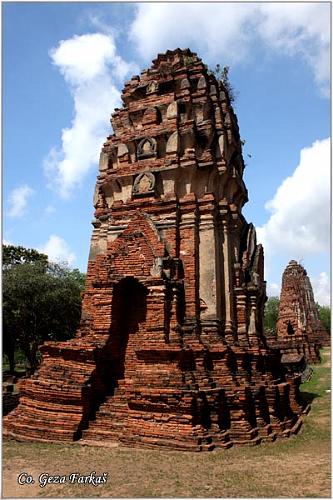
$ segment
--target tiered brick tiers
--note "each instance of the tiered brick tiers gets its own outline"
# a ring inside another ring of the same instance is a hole
[[[122,97],[124,106],[112,115],[113,133],[103,146],[94,200],[96,210],[80,328],[74,340],[64,343],[47,342],[43,347],[43,360],[39,371],[21,383],[20,405],[4,419],[4,433],[19,439],[64,442],[72,441],[109,446],[115,441],[126,445],[197,451],[240,444],[256,444],[295,433],[302,422],[298,388],[301,378],[286,374],[280,362],[281,352],[268,348],[263,331],[263,309],[266,298],[263,271],[263,248],[256,243],[255,228],[246,222],[241,212],[248,195],[243,180],[244,165],[237,121],[224,85],[208,73],[201,60],[191,51],[178,49],[158,56],[152,67],[127,82]]]
[[[269,345],[276,347],[280,349],[287,363],[292,363],[293,358],[304,356],[305,360],[311,363],[316,363],[320,361],[320,357],[319,348],[323,346],[330,346],[330,341],[329,334],[324,328],[321,323],[316,305],[310,280],[305,269],[299,264],[295,260],[290,261],[283,274],[278,318],[276,336],[269,341]]]

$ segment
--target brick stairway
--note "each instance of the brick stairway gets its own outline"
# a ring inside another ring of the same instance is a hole
[[[94,419],[89,421],[89,427],[82,431],[82,439],[79,441],[83,444],[92,444],[97,441],[98,441],[100,445],[112,441],[119,441],[125,422],[128,417],[128,407],[124,388],[120,386],[114,388],[114,393],[106,398],[105,402],[101,404],[97,411]]]

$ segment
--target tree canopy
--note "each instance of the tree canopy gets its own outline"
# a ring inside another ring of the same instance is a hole
[[[48,262],[48,258],[46,254],[41,253],[34,249],[27,249],[21,246],[7,245],[3,245],[2,260],[3,270],[14,265],[28,263],[38,262],[42,262],[46,265]]]
[[[276,331],[276,325],[278,317],[279,307],[279,298],[277,297],[269,297],[265,305],[264,318],[264,325],[265,331]]]
[[[328,332],[330,335],[331,329],[331,310],[329,306],[322,306],[317,303],[317,307],[319,314],[320,319],[323,326]]]
[[[66,340],[73,337],[80,320],[82,299],[81,295],[84,284],[84,276],[78,269],[72,270],[64,264],[57,264],[48,262],[47,257],[33,250],[27,250],[22,247],[12,247],[3,251],[6,256],[6,260],[3,264],[3,348],[9,359],[11,372],[14,370],[14,356],[15,348],[19,347],[24,353],[32,369],[36,368],[38,364],[38,345],[47,340]]]

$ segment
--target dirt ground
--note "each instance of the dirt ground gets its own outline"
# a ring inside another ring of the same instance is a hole
[[[298,498],[311,497],[330,497],[330,351],[326,348],[323,352],[323,363],[317,366],[311,381],[303,385],[302,390],[313,399],[311,412],[304,419],[304,424],[300,433],[291,438],[254,447],[234,447],[228,450],[218,450],[208,453],[192,453],[143,450],[118,447],[106,448],[87,447],[78,444],[62,445],[23,443],[7,440],[3,442],[3,469],[2,498],[67,497],[119,497],[123,498],[154,497],[237,497],[245,498],[260,497]],[[107,473],[106,483],[97,485],[79,484],[78,475],[72,485],[69,475],[75,473],[86,476],[93,472],[98,476]],[[51,483],[41,487],[38,478],[44,473],[53,476],[65,476],[65,484]],[[24,472],[31,476],[35,483],[18,485],[18,476]]]

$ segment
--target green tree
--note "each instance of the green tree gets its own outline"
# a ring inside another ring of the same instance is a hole
[[[15,265],[26,263],[38,262],[42,262],[46,265],[48,262],[48,258],[46,254],[41,253],[34,249],[27,249],[21,246],[7,245],[3,245],[2,258],[2,262],[3,270]]]
[[[14,266],[21,264],[28,263],[39,262],[46,267],[48,259],[47,255],[41,253],[34,249],[27,249],[21,246],[7,245],[3,245],[2,250],[2,269],[4,273]],[[10,311],[8,305],[8,301],[4,295],[3,297],[3,352],[7,355],[10,367],[10,371],[14,373],[14,364],[15,350],[17,346],[17,340],[14,328],[8,328],[8,321],[10,321],[13,326],[16,320],[16,315],[15,310]]]
[[[77,270],[71,270],[65,265],[49,263],[43,259],[37,259],[33,261],[7,265],[3,271],[3,328],[4,350],[8,357],[10,364],[10,370],[14,372],[14,356],[15,348],[19,347],[24,353],[32,369],[36,369],[38,362],[38,347],[44,340],[66,340],[73,336],[78,326],[81,312],[81,294],[84,284],[84,275]]]
[[[320,319],[323,326],[328,332],[330,335],[331,329],[331,311],[329,306],[322,306],[317,303],[317,307],[319,314]]]
[[[271,330],[276,331],[276,325],[278,317],[279,305],[279,298],[277,297],[269,297],[265,305],[264,318],[264,327],[266,331]]]

